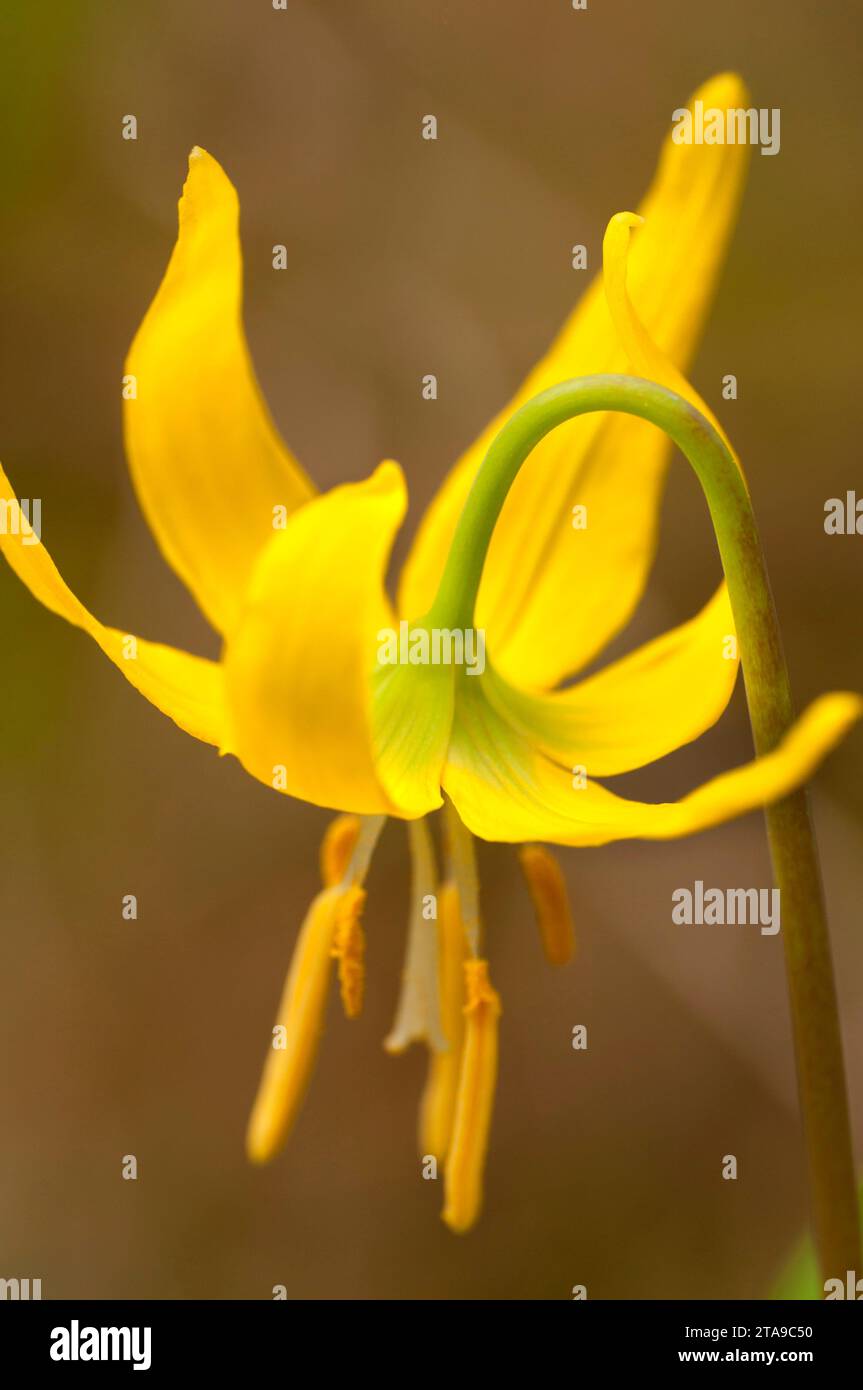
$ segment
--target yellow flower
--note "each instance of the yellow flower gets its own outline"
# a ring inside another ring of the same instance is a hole
[[[210,661],[103,626],[72,594],[25,522],[1,470],[2,550],[38,600],[89,634],[134,686],[187,732],[237,757],[253,776],[279,791],[340,812],[322,853],[324,885],[301,928],[248,1133],[249,1157],[264,1162],[284,1140],[301,1103],[322,1029],[334,958],[348,1016],[361,1008],[365,942],[361,921],[367,866],[386,815],[409,821],[414,880],[403,993],[387,1046],[393,1052],[422,1039],[432,1052],[419,1138],[425,1158],[446,1163],[445,1219],[453,1230],[468,1230],[479,1211],[497,1065],[499,1004],[484,957],[471,833],[492,840],[594,845],[625,837],[666,838],[691,833],[781,796],[806,778],[861,710],[856,696],[836,695],[817,701],[773,754],[713,780],[674,804],[626,801],[595,781],[645,765],[702,734],[724,711],[738,672],[733,622],[724,584],[693,619],[574,686],[556,687],[590,662],[627,621],[643,590],[656,542],[658,503],[670,447],[665,436],[641,420],[613,414],[574,419],[539,442],[508,493],[485,559],[472,632],[487,639],[489,664],[472,672],[452,664],[379,664],[380,638],[406,622],[408,638],[426,635],[455,527],[489,444],[510,413],[548,386],[587,373],[634,370],[696,398],[680,374],[695,349],[736,213],[746,164],[745,146],[676,146],[669,138],[640,214],[613,218],[606,241],[606,284],[596,281],[516,395],[454,467],[422,522],[393,606],[383,584],[391,547],[407,505],[401,470],[387,461],[368,478],[320,495],[278,436],[255,381],[241,322],[242,274],[236,192],[215,159],[195,148],[180,205],[179,237],[164,279],[132,345],[125,371],[135,388],[123,405],[126,448],[139,501],[163,553],[223,640],[221,660]],[[522,854],[548,957],[560,963],[572,953],[572,927],[560,874],[548,851],[534,846]],[[723,74],[693,96],[711,107],[746,104],[740,79]],[[445,803],[447,821],[445,882],[440,884],[425,815]],[[573,508],[590,518],[586,529],[573,531]]]

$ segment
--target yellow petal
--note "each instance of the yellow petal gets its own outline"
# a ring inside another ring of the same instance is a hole
[[[450,879],[441,885],[438,897],[438,966],[439,970],[442,1030],[446,1044],[444,1050],[430,1049],[428,1073],[420,1109],[419,1145],[421,1156],[434,1155],[441,1163],[447,1155],[453,1127],[461,1068],[464,1031],[464,967],[466,942],[458,891],[454,883]]]
[[[256,557],[273,534],[274,507],[289,514],[312,497],[314,489],[277,434],[257,384],[242,328],[242,263],[238,229],[239,207],[236,192],[218,162],[197,147],[189,158],[189,172],[180,203],[178,239],[164,279],[132,345],[125,368],[127,379],[124,402],[124,431],[129,464],[141,506],[165,556],[216,629],[226,635],[232,628]]]
[[[0,549],[14,571],[38,601],[54,613],[88,634],[135,688],[186,732],[227,752],[228,744],[222,667],[216,663],[102,625],[77,599],[62,579],[44,545],[29,526],[4,471],[0,470]]]
[[[561,965],[568,963],[574,954],[575,942],[573,922],[565,880],[558,861],[543,845],[527,844],[519,848],[519,859],[533,903],[544,951],[550,964]]]
[[[599,845],[624,838],[669,839],[695,833],[772,802],[805,783],[824,758],[863,714],[863,700],[855,694],[841,692],[820,697],[805,711],[774,752],[714,778],[677,802],[654,804],[623,799],[593,781],[576,786],[570,770],[550,761],[494,710],[474,680],[464,699],[457,699],[457,715],[444,784],[467,828],[483,839],[520,843],[535,839],[558,844]]]
[[[372,742],[372,682],[377,653],[377,632],[393,621],[383,585],[391,544],[404,512],[407,498],[400,469],[386,462],[365,482],[341,486],[303,507],[271,540],[255,568],[240,621],[226,646],[225,665],[234,748],[247,770],[263,782],[314,804],[362,814],[398,812],[379,779]]]
[[[548,688],[589,661],[626,622],[642,592],[655,549],[657,508],[670,446],[660,432],[644,422],[618,415],[580,417],[554,431],[532,452],[507,498],[490,545],[475,620],[487,632],[488,648],[502,674],[518,685]],[[703,325],[736,214],[749,151],[745,146],[676,145],[668,134],[654,183],[640,208],[645,220],[630,256],[629,287],[644,323],[664,353],[682,367],[690,358]],[[518,407],[550,385],[585,374],[627,370],[628,363],[606,303],[601,281],[597,278],[549,351],[506,407],[456,465],[426,515],[404,571],[398,603],[408,618],[426,612],[432,602],[457,519],[480,463],[503,421]],[[707,83],[691,98],[718,107],[746,105],[746,91],[738,78],[727,73]],[[573,529],[573,507],[586,507],[586,528]]]
[[[454,701],[454,666],[390,664],[378,667],[375,673],[373,703],[374,744],[379,774],[390,798],[404,816],[421,816],[441,805],[440,783],[452,721]]]
[[[609,776],[641,767],[696,739],[719,719],[733,692],[738,666],[736,635],[725,582],[695,618],[651,641],[591,677],[564,690],[545,695],[521,692],[493,678],[487,683],[488,696],[504,716],[524,732],[549,758],[569,768],[584,766],[589,776]]]
[[[482,1206],[483,1179],[498,1069],[498,1023],[501,1011],[499,996],[489,982],[487,961],[470,959],[465,965],[465,1035],[456,1104],[454,1126],[445,1168],[445,1204],[442,1220],[456,1233],[464,1233],[476,1223]]]
[[[715,428],[735,458],[736,454],[720,422],[708,405],[669,358],[654,341],[635,310],[628,292],[628,270],[631,247],[631,232],[644,225],[644,219],[636,214],[624,212],[615,215],[608,224],[603,243],[603,280],[608,307],[619,339],[627,355],[631,369],[638,376],[665,386],[691,403]]]
[[[258,1163],[268,1162],[285,1142],[304,1098],[313,1067],[324,1022],[328,987],[332,972],[332,948],[336,929],[337,913],[342,894],[338,887],[322,890],[314,900],[300,930],[279,1008],[270,1048],[248,1126],[246,1144],[249,1160]]]

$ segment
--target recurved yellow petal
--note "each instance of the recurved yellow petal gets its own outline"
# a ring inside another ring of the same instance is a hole
[[[274,520],[291,513],[314,495],[313,486],[279,438],[257,384],[242,326],[242,262],[238,228],[239,206],[235,190],[217,161],[198,147],[190,154],[188,175],[179,207],[179,235],[166,274],[133,342],[125,368],[124,431],[130,469],[143,511],[165,556],[218,632],[231,632],[255,560],[273,533]]]
[[[635,309],[629,296],[627,280],[632,231],[644,226],[644,219],[637,214],[622,212],[612,217],[606,230],[603,245],[603,276],[606,298],[614,325],[632,370],[636,375],[665,386],[691,403],[715,428],[733,455],[734,450],[721,424],[709,406],[695,390],[684,375],[654,341]]]
[[[498,1024],[501,1011],[500,998],[490,984],[487,961],[472,959],[465,962],[465,1032],[453,1130],[445,1168],[445,1203],[442,1220],[456,1233],[465,1233],[476,1223],[482,1204],[484,1171],[498,1070]]]
[[[102,625],[73,594],[63,580],[46,549],[24,515],[5,472],[0,467],[0,549],[16,574],[40,603],[89,635],[135,688],[186,732],[225,751],[229,751],[222,667],[217,663]]]
[[[643,422],[619,415],[581,417],[553,431],[531,454],[509,494],[491,540],[475,620],[487,632],[489,649],[501,674],[523,687],[548,688],[589,661],[626,622],[641,594],[655,549],[657,509],[669,448],[661,433]],[[655,180],[640,209],[646,223],[633,244],[628,287],[645,325],[666,356],[682,368],[691,357],[705,318],[736,214],[748,156],[745,146],[677,145],[667,136]],[[430,607],[457,520],[480,463],[500,426],[516,408],[549,386],[580,375],[628,370],[628,360],[609,311],[601,281],[596,279],[550,349],[513,398],[456,465],[426,514],[402,577],[399,603],[402,614],[412,618]],[[746,105],[746,90],[738,77],[727,73],[705,84],[691,99],[721,107]]]
[[[589,776],[611,776],[643,766],[699,737],[720,718],[732,694],[739,665],[735,630],[725,582],[695,618],[651,641],[587,679],[556,693],[536,694],[520,691],[493,677],[486,683],[488,697],[501,713],[551,759],[571,769],[583,766]]]
[[[716,777],[676,802],[653,804],[624,799],[589,779],[583,784],[572,777],[571,770],[551,761],[500,716],[474,681],[465,698],[459,700],[444,785],[467,828],[483,839],[518,843],[535,840],[572,845],[599,845],[624,838],[670,839],[698,832],[775,801],[802,785],[863,713],[863,700],[855,694],[842,692],[822,696],[806,709],[774,752]]]
[[[225,665],[234,748],[246,769],[268,785],[314,804],[362,814],[399,813],[379,778],[372,732],[372,686],[380,630],[393,621],[383,584],[391,545],[407,504],[401,469],[386,462],[365,482],[340,486],[304,506],[271,539],[255,567],[240,620],[226,646]]]

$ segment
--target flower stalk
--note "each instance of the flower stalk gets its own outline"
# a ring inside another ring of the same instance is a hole
[[[664,431],[689,460],[703,489],[716,536],[735,623],[755,749],[759,757],[772,753],[792,726],[793,708],[788,673],[761,544],[744,476],[723,438],[692,404],[665,387],[634,377],[606,374],[565,382],[540,394],[510,417],[491,445],[460,517],[435,600],[424,622],[440,628],[470,628],[487,550],[500,511],[519,469],[542,438],[565,420],[596,411],[622,412],[648,421]],[[844,1278],[846,1270],[861,1270],[860,1236],[844,1065],[833,968],[818,854],[804,788],[764,808],[774,877],[782,898],[783,935],[799,1091],[807,1151],[811,1202],[822,1278]]]

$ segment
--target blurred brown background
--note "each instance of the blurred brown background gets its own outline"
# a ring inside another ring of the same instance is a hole
[[[641,197],[672,111],[711,72],[738,67],[759,106],[781,107],[782,153],[753,159],[743,214],[694,377],[734,438],[751,478],[799,705],[825,689],[863,688],[860,610],[863,539],[824,535],[823,501],[863,484],[859,371],[863,138],[860,5],[731,0],[717,8],[681,0],[593,0],[584,14],[564,0],[291,0],[286,14],[264,0],[171,0],[76,5],[5,0],[0,22],[2,141],[2,459],[20,494],[43,498],[44,540],[71,586],[103,618],[129,630],[214,654],[214,638],[159,555],[134,502],[120,443],[122,357],[167,264],[188,148],[200,142],[221,160],[241,193],[247,281],[247,327],[259,374],[284,435],[321,486],[364,475],[385,455],[402,461],[412,490],[411,527],[445,470],[544,349],[584,281],[569,268],[569,246],[585,241],[596,265],[606,218]],[[748,928],[674,928],[669,894],[680,885],[767,885],[769,870],[759,815],[686,842],[565,853],[580,937],[578,962],[557,975],[545,965],[511,852],[484,846],[481,858],[492,970],[504,1000],[501,1073],[484,1218],[469,1238],[452,1238],[439,1221],[441,1184],[422,1182],[413,1142],[423,1057],[387,1058],[380,1046],[395,1004],[408,886],[402,827],[388,826],[369,881],[370,997],[362,1020],[347,1026],[333,1007],[313,1089],[289,1151],[265,1172],[245,1166],[241,1139],[296,926],[317,884],[316,849],[326,815],[277,797],[176,730],[128,687],[89,641],[41,610],[5,568],[0,575],[3,644],[0,866],[0,1276],[42,1277],[45,1297],[267,1297],[277,1282],[294,1298],[567,1298],[577,1282],[595,1297],[761,1297],[807,1216],[780,942]],[[813,791],[831,914],[859,1152],[863,1157],[863,735],[858,730],[819,773]],[[689,615],[714,586],[719,566],[697,486],[679,461],[672,470],[659,561],[644,605],[619,650]],[[741,691],[718,730],[629,785],[658,800],[750,756]],[[437,405],[421,401],[418,379],[429,370],[441,378]],[[723,373],[738,374],[740,400],[720,401]],[[440,120],[436,145],[418,138],[424,113]],[[270,247],[287,243],[290,269],[273,273]],[[720,1180],[723,1154],[738,1155],[738,1183]],[[588,1053],[569,1047],[575,1022],[589,1027]],[[121,920],[125,893],[139,896],[139,922]],[[121,1157],[138,1157],[138,1183],[121,1181]],[[137,143],[120,139],[123,114],[139,118]]]

